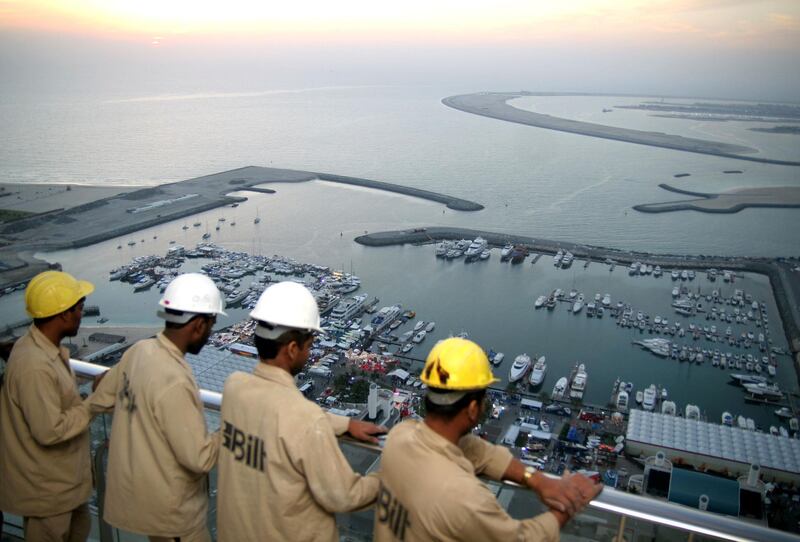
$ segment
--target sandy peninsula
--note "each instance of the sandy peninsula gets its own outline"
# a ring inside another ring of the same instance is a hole
[[[800,166],[800,162],[780,160],[754,156],[758,151],[754,148],[714,141],[691,138],[657,132],[650,132],[616,127],[567,119],[518,109],[508,104],[509,100],[522,96],[530,95],[530,93],[520,92],[494,93],[485,92],[447,97],[443,99],[442,103],[457,110],[506,121],[553,130],[625,142],[722,157],[766,163],[783,165]]]
[[[720,193],[705,193],[680,189],[664,184],[659,184],[661,188],[676,193],[693,196],[693,199],[636,205],[632,208],[642,212],[656,213],[691,210],[709,213],[736,213],[748,207],[787,208],[800,208],[800,187],[776,187],[742,188]]]

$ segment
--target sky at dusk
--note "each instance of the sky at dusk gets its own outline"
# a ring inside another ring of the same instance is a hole
[[[334,85],[438,85],[468,92],[482,90],[513,90],[607,92],[800,101],[800,70],[796,67],[800,49],[800,0],[405,0],[401,2],[346,0],[243,1],[237,0],[0,0],[0,92],[72,92],[105,91],[119,94],[252,91]]]

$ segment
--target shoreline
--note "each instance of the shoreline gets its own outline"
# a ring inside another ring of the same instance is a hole
[[[716,214],[734,214],[746,208],[800,208],[800,188],[790,187],[771,187],[738,189],[727,192],[717,193],[706,193],[677,188],[661,182],[658,187],[668,191],[697,198],[692,200],[673,201],[633,205],[632,209],[646,213],[658,213],[688,210]]]
[[[371,247],[380,247],[407,244],[424,245],[443,240],[456,240],[480,236],[487,240],[490,246],[502,246],[508,243],[525,245],[533,251],[545,254],[554,254],[559,250],[567,250],[573,253],[576,260],[587,260],[605,264],[605,259],[612,259],[617,264],[629,264],[636,261],[668,268],[696,269],[704,270],[712,267],[761,274],[769,278],[788,344],[795,362],[795,370],[800,382],[800,314],[796,314],[797,307],[792,306],[791,299],[800,299],[800,276],[790,270],[790,266],[776,259],[714,256],[697,256],[626,251],[571,242],[540,239],[525,236],[461,228],[439,227],[420,227],[412,229],[378,232],[362,235],[355,238],[356,243]]]
[[[448,208],[464,211],[476,211],[484,208],[478,203],[440,193],[373,180],[306,171],[248,166],[186,180],[132,190],[108,188],[111,194],[96,199],[91,193],[106,190],[102,187],[68,190],[64,184],[60,194],[70,194],[69,206],[62,199],[50,198],[47,205],[34,215],[0,224],[0,288],[17,285],[28,280],[49,266],[33,257],[36,252],[79,248],[125,235],[170,221],[185,219],[201,212],[246,201],[246,197],[228,195],[238,191],[274,193],[272,189],[258,187],[263,184],[288,182],[294,183],[318,180],[354,185],[406,195],[445,204]],[[28,191],[52,192],[50,185],[37,185]],[[32,195],[28,204],[34,204],[37,198]]]
[[[517,92],[485,92],[446,97],[441,100],[443,104],[457,110],[499,120],[581,135],[668,149],[763,163],[792,166],[800,166],[800,162],[749,156],[745,153],[757,152],[756,149],[721,142],[691,138],[657,132],[650,132],[579,121],[527,111],[513,107],[507,103],[510,99],[525,96],[533,96],[537,93]]]

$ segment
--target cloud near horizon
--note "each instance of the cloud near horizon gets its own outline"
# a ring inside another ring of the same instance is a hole
[[[246,90],[338,85],[447,83],[466,87],[532,89],[737,96],[800,101],[800,75],[794,65],[800,46],[800,0],[562,0],[553,3],[521,0],[407,0],[401,4],[360,0],[296,0],[289,2],[258,0],[0,0],[0,74],[0,87],[32,88],[58,84],[122,88],[147,79],[159,93],[177,84],[201,92],[233,90],[233,79],[249,82]],[[210,79],[208,73],[225,74]]]

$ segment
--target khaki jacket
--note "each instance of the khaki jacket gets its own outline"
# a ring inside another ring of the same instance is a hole
[[[381,463],[381,488],[375,512],[375,540],[379,542],[399,540],[409,542],[434,540],[443,541],[557,541],[559,537],[559,524],[554,515],[550,512],[522,521],[512,519],[497,501],[496,497],[475,475],[482,474],[496,480],[500,480],[511,460],[511,454],[506,448],[490,444],[472,435],[467,435],[455,446],[432,430],[423,421],[406,421],[395,427],[388,436]]]
[[[86,502],[90,495],[92,486],[88,427],[91,417],[78,392],[74,374],[70,368],[68,351],[53,344],[32,324],[27,333],[17,341],[10,355],[0,396],[0,510],[22,516],[45,517],[67,512]]]
[[[290,374],[282,369],[260,363],[252,375],[240,372],[233,373],[225,382],[221,416],[223,441],[219,459],[217,512],[218,541],[236,542],[248,540],[339,541],[334,514],[352,511],[374,503],[380,483],[375,475],[361,476],[353,472],[339,448],[336,435],[347,431],[348,418],[325,414],[321,408],[303,397]]]
[[[114,412],[108,462],[104,517],[107,522],[120,529],[153,536],[180,537],[200,528],[205,524],[208,505],[206,475],[216,463],[219,445],[219,433],[209,434],[206,427],[203,407],[192,371],[179,349],[160,332],[156,338],[142,340],[129,349],[101,382],[96,391],[88,400],[93,410],[106,411],[113,407]]]

